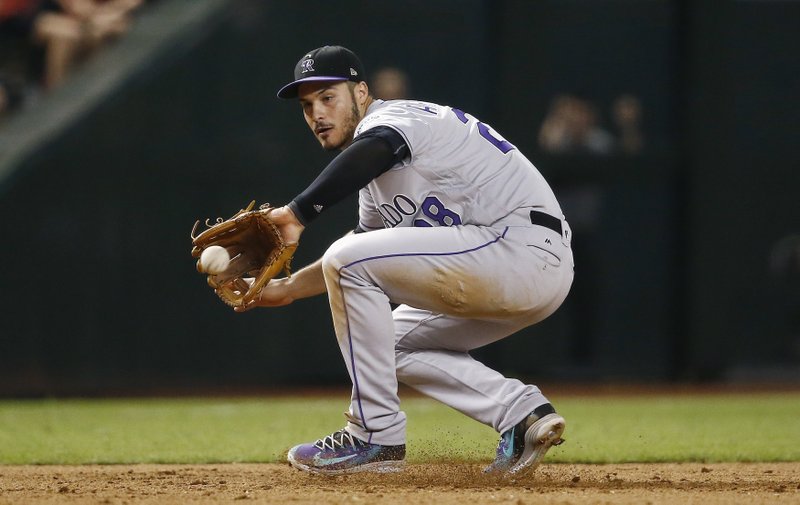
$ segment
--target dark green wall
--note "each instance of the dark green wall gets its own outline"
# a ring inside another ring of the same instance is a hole
[[[699,376],[753,375],[757,377],[787,376],[796,380],[800,374],[800,203],[800,108],[796,105],[800,84],[800,47],[796,42],[796,27],[800,25],[800,2],[726,2],[720,5],[703,3],[694,7],[690,13],[696,35],[690,46],[689,72],[691,116],[687,166],[689,214],[686,230],[691,252],[686,265],[688,322],[693,335],[687,347],[687,369]],[[793,252],[785,247],[794,242]],[[777,258],[787,252],[788,258]]]
[[[0,289],[3,320],[0,359],[0,394],[98,394],[112,392],[226,389],[347,382],[324,296],[283,308],[234,314],[206,288],[189,255],[189,232],[195,219],[232,214],[251,199],[283,204],[305,186],[329,159],[307,131],[296,104],[280,102],[274,95],[304,51],[329,42],[355,48],[369,69],[392,64],[410,71],[414,97],[460,106],[494,126],[525,152],[553,183],[575,228],[576,287],[565,305],[551,319],[475,354],[506,372],[541,380],[720,378],[747,364],[798,366],[797,337],[791,336],[797,280],[769,271],[769,252],[779,238],[800,230],[796,107],[798,52],[789,42],[799,6],[790,2],[548,1],[439,1],[339,2],[335,18],[325,2],[232,2],[228,14],[186,54],[154,64],[18,168],[0,196],[3,278]],[[556,156],[542,152],[534,140],[552,95],[567,91],[589,98],[605,110],[622,91],[637,94],[644,102],[647,148],[640,156]],[[354,198],[332,209],[306,232],[295,265],[311,262],[356,222]],[[585,210],[586,194],[595,205]]]

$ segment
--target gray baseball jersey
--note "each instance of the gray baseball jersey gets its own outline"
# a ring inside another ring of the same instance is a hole
[[[370,182],[359,194],[359,225],[370,232],[349,235],[332,244],[322,259],[337,338],[354,386],[346,429],[367,442],[391,446],[405,443],[406,418],[399,405],[398,380],[502,432],[510,428],[547,400],[538,388],[507,377],[473,359],[467,352],[505,337],[550,315],[565,299],[573,278],[570,232],[554,194],[540,173],[516,148],[486,124],[458,109],[425,102],[399,100],[373,103],[355,131],[357,135],[379,125],[391,127],[403,136],[410,152],[403,161]],[[531,361],[546,360],[548,343],[542,341],[541,352],[530,355]],[[393,312],[390,303],[399,304]]]
[[[370,106],[368,113],[357,127],[356,136],[376,126],[389,126],[401,134],[410,150],[410,156],[402,163],[375,179],[360,192],[360,225],[365,229],[402,226],[428,226],[469,224],[491,226],[522,207],[534,207],[560,218],[561,210],[551,188],[529,160],[490,127],[458,109],[426,102],[396,100],[387,102],[377,101]]]

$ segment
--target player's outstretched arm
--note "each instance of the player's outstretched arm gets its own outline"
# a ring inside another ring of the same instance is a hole
[[[273,279],[264,286],[253,302],[245,307],[235,307],[235,312],[244,312],[256,307],[276,307],[288,305],[296,300],[318,295],[326,292],[326,287],[322,270],[322,258],[296,272],[290,277]]]
[[[268,284],[264,286],[259,294],[252,303],[245,307],[234,307],[235,312],[245,312],[256,307],[274,307],[285,306],[299,299],[311,297],[325,293],[327,289],[322,268],[322,257],[314,262],[299,270],[290,277],[272,279]],[[350,231],[345,236],[355,232]]]

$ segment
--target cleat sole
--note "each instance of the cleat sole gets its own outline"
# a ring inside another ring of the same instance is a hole
[[[518,476],[526,474],[535,470],[541,462],[549,449],[555,445],[560,445],[563,441],[562,436],[565,429],[565,421],[563,417],[555,413],[544,416],[529,427],[525,434],[525,449],[516,464],[508,471],[508,475]]]

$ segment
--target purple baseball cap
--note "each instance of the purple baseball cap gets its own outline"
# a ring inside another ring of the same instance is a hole
[[[298,87],[303,83],[317,81],[347,81],[360,82],[365,80],[365,73],[361,62],[354,52],[341,46],[323,46],[307,53],[298,62],[294,70],[294,80],[281,88],[276,95],[280,98],[287,99],[297,98],[298,94]]]

